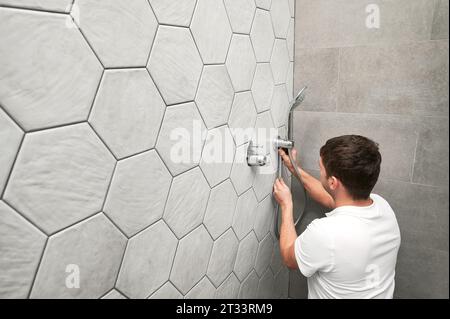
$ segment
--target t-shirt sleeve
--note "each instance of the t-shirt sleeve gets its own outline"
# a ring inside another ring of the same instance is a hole
[[[310,223],[306,230],[295,240],[295,255],[299,269],[305,277],[309,277],[318,271],[325,272],[329,272],[333,268],[334,260],[333,262],[334,255],[333,251],[334,247],[331,235],[327,230],[324,224],[319,218]]]

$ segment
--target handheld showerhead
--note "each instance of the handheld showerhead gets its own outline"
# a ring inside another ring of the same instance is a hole
[[[293,110],[300,105],[303,101],[305,97],[305,92],[308,87],[306,86],[304,86],[298,93],[294,99],[294,100],[291,101],[290,106],[291,104],[290,111],[292,111]]]

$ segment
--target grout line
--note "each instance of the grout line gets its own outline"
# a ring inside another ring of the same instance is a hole
[[[416,158],[418,145],[420,136],[420,132],[416,132],[416,138],[413,158],[411,167],[410,176],[410,182],[413,183],[415,166],[416,162]]]
[[[22,7],[11,5],[1,4],[0,7],[0,9],[5,9],[23,11],[27,11],[44,14],[48,14],[63,15],[68,15],[71,13],[70,12],[54,10],[44,9],[35,8],[27,7]]]
[[[3,189],[0,195],[0,200],[4,199],[4,198],[6,191],[7,188],[15,167],[21,150],[26,136],[26,133],[21,132],[23,133],[13,161],[9,169],[8,174],[5,180],[3,187]]]
[[[41,255],[34,273],[33,279],[30,285],[30,287],[27,295],[27,299],[30,299],[32,291],[34,287],[39,270],[43,260],[44,255],[46,251],[49,240],[49,237],[47,237],[44,244]]]
[[[106,71],[107,70],[103,69],[98,83],[97,86],[94,96],[92,100],[91,107],[90,105],[89,111],[86,118],[86,121],[89,122],[90,120],[91,115],[94,108],[95,103],[98,97],[100,90],[101,87],[104,80],[105,75]]]

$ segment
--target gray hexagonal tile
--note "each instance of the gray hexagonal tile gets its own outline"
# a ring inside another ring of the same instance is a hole
[[[274,90],[271,106],[271,113],[276,127],[280,127],[286,124],[287,118],[288,120],[289,104],[288,94],[287,92],[286,85],[275,85]]]
[[[287,41],[288,51],[289,57],[289,59],[292,63],[294,60],[294,52],[295,26],[295,21],[294,19],[290,19],[289,27],[286,41]]]
[[[273,249],[273,244],[274,246],[273,240],[271,236],[271,234],[267,234],[267,236],[260,242],[256,259],[255,266],[255,270],[259,276],[262,276],[266,269],[268,268],[271,261]]]
[[[0,8],[0,36],[2,43],[0,50],[0,98],[2,105],[26,130],[37,129],[81,121],[87,118],[102,72],[102,67],[78,30],[72,23],[73,28],[66,27],[66,23],[70,24],[64,15],[52,14],[34,11]]]
[[[86,123],[75,125],[28,134],[25,138],[5,193],[4,198],[28,218],[48,233],[53,233],[101,210],[109,182],[116,162],[113,157]]]
[[[202,61],[196,47],[190,32],[186,28],[166,26],[160,26],[158,30],[150,56],[147,68],[148,68],[166,103],[169,104],[176,104],[194,100],[203,65]]]
[[[196,283],[198,283],[207,271],[208,263],[213,245],[213,241],[204,226],[200,226],[180,240],[174,262],[172,271],[170,277],[171,282],[185,295]]]
[[[73,1],[71,0],[0,0],[0,5],[3,5],[23,8],[27,8],[39,10],[45,10],[57,12],[69,12]]]
[[[269,12],[265,10],[257,9],[256,12],[252,28],[250,35],[253,45],[255,52],[257,62],[269,62],[271,57],[272,52],[275,39],[275,35],[274,35],[271,17]]]
[[[201,281],[186,294],[185,299],[212,299],[214,296],[215,292],[215,288],[214,286],[207,277],[204,277]]]
[[[257,296],[257,290],[259,282],[259,278],[256,273],[255,271],[252,271],[244,280],[241,285],[238,297],[240,299],[255,299]]]
[[[262,240],[267,234],[269,232],[272,221],[274,218],[274,209],[275,209],[273,197],[269,195],[261,201],[258,205],[256,212],[254,230],[259,240]]]
[[[149,297],[149,299],[183,299],[183,295],[174,287],[172,283],[168,282],[165,283],[165,284]]]
[[[239,245],[239,241],[234,233],[231,228],[227,231],[215,241],[212,252],[208,268],[207,273],[208,278],[213,282],[215,286],[219,286],[228,276],[233,270],[234,265]]]
[[[251,232],[240,242],[234,268],[234,272],[238,278],[242,281],[251,271],[254,267],[258,249],[258,241],[254,233],[255,232]]]
[[[132,298],[146,298],[165,282],[168,280],[170,272],[177,246],[178,240],[163,221],[160,221],[150,227],[129,240],[117,281],[116,287]]]
[[[1,239],[0,252],[1,257],[0,262],[0,298],[16,299],[19,298],[27,298],[34,276],[37,267],[46,241],[46,236],[33,226],[16,212],[0,200],[0,235]]]
[[[177,237],[180,238],[202,223],[206,208],[210,191],[209,187],[199,168],[198,167],[174,178],[170,191],[164,214],[164,218]]]
[[[271,5],[272,1],[273,0],[255,0],[256,5],[259,9],[260,8],[267,10],[270,10]]]
[[[240,33],[249,34],[255,12],[256,6],[254,0],[223,0],[226,8],[233,32]]]
[[[108,219],[102,214],[98,214],[51,237],[48,241],[31,293],[31,298],[99,298],[113,288],[117,275],[126,244],[126,239]],[[65,283],[75,283],[77,274],[79,274],[79,288],[71,288]]]
[[[115,289],[112,289],[112,290],[102,297],[101,299],[126,299],[128,298]]]
[[[247,158],[247,153],[248,143],[241,146],[237,147],[234,161],[230,177],[238,195],[242,194],[252,186],[253,181],[256,174],[256,170],[254,167],[248,166],[246,158]]]
[[[274,297],[277,298],[284,298],[282,299],[288,298],[289,280],[289,272],[288,268],[284,267],[283,268],[283,269],[277,273],[274,277],[275,281],[274,288]]]
[[[212,65],[204,67],[197,94],[196,99],[195,99],[206,125],[209,129],[226,124],[229,116],[234,95],[233,87],[225,66],[223,65]]]
[[[159,23],[180,26],[184,26],[188,27],[191,21],[194,10],[196,4],[196,0],[169,1],[165,0],[149,0],[152,7],[154,11]]]
[[[290,62],[289,68],[288,70],[286,82],[286,86],[288,93],[288,98],[290,102],[291,100],[292,102],[294,93],[293,94],[294,86],[294,74],[293,76],[294,68],[294,63],[292,62]]]
[[[2,194],[8,177],[17,153],[19,149],[23,134],[22,130],[15,124],[7,114],[0,109],[0,139],[2,142],[2,150],[0,153],[0,194]]]
[[[295,17],[295,0],[288,0],[289,2],[289,7],[292,19],[293,18]]]
[[[229,126],[232,132],[236,145],[241,145],[248,142],[251,137],[252,136],[257,115],[255,104],[252,95],[250,91],[245,92],[237,93],[234,98],[233,105],[229,120]]]
[[[204,64],[215,64],[224,63],[232,34],[232,32],[227,15],[225,7],[222,0],[198,0],[197,4],[191,24],[191,30],[203,60]]]
[[[233,229],[235,230],[236,234],[240,240],[243,238],[252,230],[255,218],[255,212],[258,203],[252,188],[248,190],[238,198],[236,209],[233,220]]]
[[[270,269],[267,269],[265,273],[262,276],[259,282],[257,294],[257,298],[260,299],[270,299],[274,297],[274,295],[275,281],[274,276]]]
[[[272,256],[270,266],[274,274],[276,274],[280,271],[283,266],[283,262],[280,251],[279,242],[278,240],[274,242],[274,247]]]
[[[145,69],[136,69],[134,70],[111,70],[105,71],[89,120],[96,131],[102,138],[118,159],[135,154],[149,149],[154,147],[165,109],[165,105],[148,73]]]
[[[157,220],[162,217],[172,178],[156,152],[153,150],[118,162],[105,204],[104,212],[114,221],[127,236],[132,236]]]
[[[274,31],[277,38],[286,38],[287,33],[291,16],[290,7],[288,0],[272,0],[272,4],[270,9],[273,22]]]
[[[226,65],[232,81],[235,91],[241,91],[250,90],[256,66],[256,61],[249,35],[234,34],[232,38],[229,51],[226,62]]]
[[[215,298],[218,299],[236,299],[238,296],[239,291],[240,287],[240,283],[236,276],[232,272],[228,277],[216,290]]]
[[[206,136],[206,128],[194,102],[185,104],[172,106],[167,108],[164,117],[163,123],[161,127],[157,142],[156,147],[163,160],[173,175],[177,175],[194,167],[200,162],[202,150]]]
[[[269,63],[258,63],[257,66],[252,86],[252,92],[257,110],[258,113],[265,111],[270,109],[271,103],[274,87],[274,81],[271,67]]]
[[[276,39],[275,42],[270,64],[271,64],[273,76],[274,76],[274,81],[276,85],[285,83],[286,78],[289,65],[289,55],[286,40]]]
[[[120,67],[145,66],[147,62],[148,57],[158,25],[157,21],[151,9],[147,0],[137,0],[133,1],[123,0],[116,0],[105,5],[104,3],[94,0],[76,0],[74,5],[78,7],[80,15],[79,26],[105,67]]]

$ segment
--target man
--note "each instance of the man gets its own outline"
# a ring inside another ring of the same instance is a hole
[[[300,168],[297,163],[291,163],[288,156],[283,150],[278,150],[284,163],[295,177],[300,178],[311,198],[326,207],[332,209],[324,218],[315,219],[298,238],[293,220],[293,206],[291,192],[283,180],[277,179],[274,186],[274,195],[282,210],[282,219],[280,233],[280,250],[284,263],[290,268],[295,269],[299,268],[302,274],[308,278],[308,298],[393,298],[396,259],[400,243],[400,233],[394,212],[386,200],[371,192],[377,181],[380,171],[381,157],[377,144],[365,137],[356,135],[346,135],[329,139],[320,150],[320,181],[316,179]],[[300,176],[296,175],[293,165],[298,165]],[[293,158],[297,157],[294,149]]]

